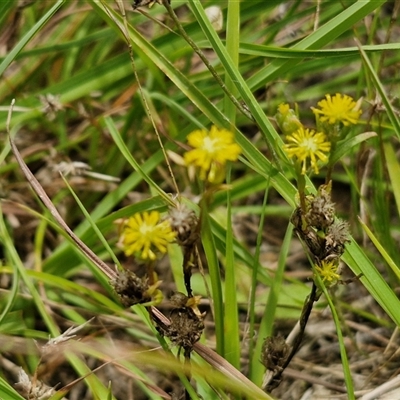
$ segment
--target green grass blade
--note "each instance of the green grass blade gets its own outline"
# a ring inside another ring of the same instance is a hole
[[[0,378],[0,398],[10,400],[25,400],[25,398],[15,391],[15,389],[11,386],[1,377]]]
[[[239,341],[239,322],[237,296],[236,268],[234,254],[232,219],[232,205],[230,191],[227,191],[227,209],[226,250],[225,285],[224,308],[224,325],[225,335],[230,339],[225,341],[225,350],[224,352],[226,360],[232,364],[236,368],[240,370],[240,354],[241,356]],[[229,172],[227,182],[230,183],[230,174]]]
[[[345,154],[349,152],[351,148],[373,137],[377,136],[376,132],[366,132],[349,138],[339,142],[338,143],[333,154],[331,154],[330,158],[330,162],[332,165],[339,161]]]
[[[219,262],[213,234],[211,228],[209,213],[206,201],[203,201],[201,205],[201,238],[207,261],[212,291],[212,299],[214,312],[214,316],[216,339],[216,349],[218,354],[224,356],[225,341],[224,324],[224,308],[222,292],[222,286]]]
[[[268,196],[268,188],[265,190],[262,207],[262,211],[258,228],[258,232],[256,242],[256,247],[254,257],[254,263],[252,267],[251,288],[248,307],[249,321],[250,344],[249,351],[250,358],[249,363],[249,373],[248,375],[253,382],[260,381],[255,377],[257,373],[256,371],[260,369],[262,372],[258,375],[262,376],[263,370],[261,363],[259,361],[259,356],[255,354],[254,348],[257,342],[254,340],[255,334],[255,330],[256,312],[255,308],[256,304],[256,293],[259,269],[261,266],[259,262],[261,250],[265,217],[265,212]],[[270,286],[272,286],[272,280],[271,278]]]
[[[114,141],[122,154],[134,169],[134,170],[140,174],[141,178],[165,200],[166,204],[174,205],[174,203],[170,197],[149,177],[148,173],[145,173],[141,166],[139,164],[133,157],[130,151],[126,145],[115,125],[113,121],[110,117],[105,117],[104,121]]]
[[[339,316],[337,312],[334,304],[328,291],[318,274],[315,274],[319,287],[321,287],[330,308],[335,325],[338,338],[339,348],[340,348],[341,362],[343,370],[346,387],[347,398],[350,400],[355,400],[354,388],[349,362],[347,355],[346,348],[342,331],[341,326],[341,322]]]
[[[242,42],[240,45],[239,50],[240,54],[256,56],[265,58],[280,59],[288,59],[321,58],[325,59],[330,57],[334,60],[341,57],[346,57],[359,58],[359,47],[351,47],[319,50],[313,50],[290,48],[285,48]],[[400,50],[400,43],[384,43],[386,44],[366,45],[362,46],[362,49],[367,53],[381,52],[389,50]]]
[[[346,31],[352,29],[354,25],[383,4],[386,2],[383,0],[359,0],[347,8],[341,13],[333,18],[314,32],[296,44],[292,48],[297,50],[316,49],[320,48],[330,43],[337,37]],[[255,90],[293,69],[300,60],[274,60],[267,66],[261,70],[248,80],[249,87]]]
[[[236,68],[238,68],[239,59],[239,55],[240,25],[240,1],[230,0],[228,4],[226,38],[226,48]],[[236,108],[227,95],[224,96],[224,109],[226,117],[228,118],[232,125],[235,125],[236,115]],[[230,77],[226,75],[225,84],[229,92],[236,97],[238,92],[235,85]]]
[[[379,78],[372,64],[364,50],[359,45],[359,48],[364,64],[375,87],[380,96],[386,112],[397,136],[400,140],[400,122],[393,109],[393,107],[386,93],[386,91]]]
[[[0,205],[0,236],[2,240],[9,263],[15,270],[14,274],[18,274],[19,275],[29,291],[33,299],[33,301],[51,334],[57,336],[59,333],[54,322],[48,314],[45,306],[38,292],[29,276],[16,250],[9,233],[4,220],[1,204]]]
[[[355,275],[363,274],[359,279],[369,292],[384,310],[397,326],[400,326],[400,315],[398,311],[400,308],[400,300],[384,279],[376,268],[364,253],[357,243],[352,239],[350,244],[346,245],[346,251],[341,259],[349,266]]]
[[[383,144],[386,160],[386,164],[388,171],[392,187],[393,193],[396,203],[398,216],[400,216],[400,178],[399,180],[400,174],[400,164],[392,145],[389,143],[385,143]]]
[[[278,303],[279,295],[282,287],[287,257],[292,239],[293,225],[289,222],[285,235],[279,256],[278,265],[273,282],[270,289],[263,316],[260,325],[257,341],[252,360],[252,373],[251,380],[261,386],[264,370],[260,362],[262,346],[265,338],[273,334],[273,327],[275,319],[275,315]]]
[[[378,239],[364,222],[359,217],[359,221],[363,229],[367,234],[368,236],[387,263],[399,280],[400,280],[400,269],[396,264],[384,247],[379,241]]]
[[[68,189],[74,198],[78,205],[80,209],[89,223],[96,235],[100,240],[106,250],[115,264],[121,270],[122,268],[119,261],[110,246],[98,227],[91,217],[87,210],[85,208],[83,204],[70,185],[67,180],[63,175],[62,178]]]
[[[4,72],[20,52],[33,37],[37,34],[40,29],[42,29],[55,13],[65,2],[65,0],[58,0],[44,16],[33,26],[17,44],[7,55],[0,65],[0,76],[2,76]]]

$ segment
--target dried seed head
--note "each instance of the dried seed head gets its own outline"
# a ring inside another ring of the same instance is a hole
[[[176,202],[176,207],[170,208],[169,213],[169,219],[171,228],[177,233],[176,239],[179,245],[184,246],[189,246],[196,242],[199,236],[198,227],[199,220],[194,211],[190,209],[184,204]]]
[[[48,342],[44,345],[43,345],[41,349],[42,355],[45,355],[55,351],[57,351],[56,347],[61,345],[76,337],[76,333],[80,330],[82,329],[94,319],[94,317],[84,323],[78,326],[72,326],[70,327],[64,332],[58,336],[54,338],[49,338]]]
[[[157,328],[161,335],[167,337],[176,345],[185,350],[185,355],[190,353],[195,343],[200,339],[204,326],[203,319],[205,314],[201,314],[197,307],[199,303],[200,296],[189,297],[179,291],[171,296],[170,301],[175,308],[173,308],[170,314],[170,325],[166,326],[158,325]]]
[[[180,307],[172,310],[170,316],[170,325],[167,332],[163,334],[170,339],[174,344],[187,350],[191,350],[193,346],[200,338],[204,327],[203,318],[197,315],[191,307]]]
[[[128,270],[124,270],[119,272],[116,278],[115,278],[109,282],[113,287],[115,291],[119,296],[122,304],[126,307],[129,307],[136,304],[145,303],[151,300],[151,295],[149,292],[149,285],[147,277],[143,278],[139,278],[136,274]]]
[[[47,400],[55,394],[55,389],[46,385],[42,382],[36,379],[31,380],[22,368],[21,368],[18,374],[19,381],[15,385],[25,398],[29,400]]]
[[[200,305],[201,296],[186,296],[184,293],[180,292],[175,292],[170,298],[170,302],[173,307],[176,308],[191,308],[197,316],[202,318],[204,317],[206,313],[201,313],[198,307],[199,303]]]
[[[63,110],[65,108],[64,107],[60,100],[60,95],[55,95],[48,93],[44,95],[39,95],[39,99],[42,105],[42,109],[44,113],[48,116],[49,120],[52,121],[56,118],[58,112]]]
[[[262,348],[262,352],[261,359],[262,364],[269,370],[275,371],[276,370],[281,369],[286,360],[289,355],[290,347],[282,336],[275,336],[273,337],[267,337],[264,341]]]
[[[326,230],[325,240],[327,252],[328,253],[337,257],[339,257],[344,253],[345,245],[346,243],[350,242],[349,235],[350,237],[349,230],[349,226],[347,222],[340,219],[336,219]]]
[[[314,227],[318,230],[324,230],[333,223],[335,216],[335,209],[334,204],[331,200],[331,184],[327,185],[322,185],[319,189],[318,195],[311,199],[308,210],[305,216],[307,224]]]

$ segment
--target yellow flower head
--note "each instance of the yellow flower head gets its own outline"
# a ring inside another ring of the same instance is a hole
[[[134,254],[136,254],[144,260],[155,260],[157,257],[156,252],[163,253],[167,253],[167,245],[175,239],[176,233],[172,230],[168,220],[160,221],[160,215],[158,211],[150,211],[152,212],[137,213],[124,222],[122,232],[119,243],[127,256]]]
[[[328,159],[326,153],[330,152],[331,144],[324,133],[323,133],[301,127],[299,129],[290,135],[286,136],[287,144],[284,145],[284,149],[289,157],[296,157],[299,162],[302,163],[302,174],[305,175],[307,168],[307,160],[310,159],[311,166],[316,174],[319,172],[317,164],[318,159],[325,163]]]
[[[189,145],[194,148],[184,154],[184,158],[186,165],[192,165],[200,169],[200,179],[208,181],[212,183],[218,183],[223,180],[224,168],[227,161],[236,161],[242,149],[234,141],[233,133],[225,129],[219,129],[213,125],[210,131],[202,130],[197,130],[190,133],[187,138]]]
[[[322,109],[317,109],[312,107],[314,114],[319,115],[320,122],[327,122],[330,124],[342,123],[343,125],[348,126],[352,124],[357,124],[359,118],[362,113],[355,101],[349,96],[338,93],[332,97],[327,93],[326,98],[318,102],[318,106]]]
[[[318,273],[318,274],[325,285],[330,286],[335,283],[340,279],[340,275],[338,273],[338,264],[337,260],[327,261],[323,260],[320,265],[315,265],[315,272]]]

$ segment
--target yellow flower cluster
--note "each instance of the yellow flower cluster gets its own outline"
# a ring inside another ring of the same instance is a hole
[[[338,93],[333,96],[327,94],[325,99],[318,102],[319,108],[311,107],[316,117],[320,132],[304,128],[297,116],[295,111],[291,109],[288,104],[280,104],[276,116],[276,120],[281,130],[286,136],[287,144],[284,145],[284,149],[289,157],[293,157],[302,164],[301,175],[306,174],[308,166],[307,163],[309,158],[311,167],[317,174],[319,171],[317,161],[328,162],[328,154],[335,145],[338,138],[336,132],[347,133],[343,128],[357,123],[359,118],[362,113],[358,104],[349,96]],[[318,122],[328,124],[328,126],[318,124]]]
[[[155,260],[157,257],[157,253],[166,253],[168,244],[174,241],[176,234],[172,229],[168,220],[160,221],[160,215],[158,211],[150,211],[152,212],[137,213],[125,221],[123,225],[123,229],[120,238],[119,244],[123,249],[126,255],[129,256],[133,254],[137,255],[144,260]]]
[[[201,180],[205,180],[211,183],[219,183],[223,180],[225,171],[225,164],[229,161],[236,161],[241,151],[240,146],[234,142],[233,133],[225,129],[219,129],[213,125],[209,131],[205,130],[197,130],[190,133],[187,138],[189,145],[194,148],[184,154],[184,158],[186,165],[198,168],[200,172],[199,176]]]

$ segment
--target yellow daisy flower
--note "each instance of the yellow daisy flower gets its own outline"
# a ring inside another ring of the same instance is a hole
[[[319,172],[317,163],[318,159],[325,163],[328,159],[327,153],[330,151],[331,145],[324,133],[300,127],[299,129],[290,135],[286,136],[287,144],[284,145],[284,149],[289,157],[296,157],[299,162],[302,163],[302,174],[305,175],[307,168],[307,160],[310,159],[311,166],[316,174]]]
[[[336,260],[330,261],[325,261],[325,260],[321,262],[321,265],[315,265],[315,270],[318,274],[323,282],[323,283],[328,285],[329,286],[337,282],[340,278],[340,276],[337,271],[338,271],[338,264]]]
[[[224,172],[224,167],[227,161],[236,161],[241,151],[240,146],[234,142],[234,138],[233,133],[225,129],[219,129],[213,125],[210,131],[202,130],[197,130],[190,133],[187,138],[189,145],[194,148],[184,154],[184,159],[187,166],[192,165],[200,169],[200,179],[208,181],[212,183],[218,183],[223,180]]]
[[[311,107],[314,113],[315,114],[320,116],[319,118],[321,122],[327,122],[330,124],[335,124],[340,121],[343,125],[348,126],[352,124],[357,124],[359,118],[362,113],[357,104],[350,96],[344,95],[337,93],[332,97],[328,94],[326,95],[326,99],[321,100],[317,105],[322,109],[318,109]]]
[[[129,256],[136,253],[141,258],[145,260],[149,259],[154,261],[157,257],[157,252],[162,253],[167,253],[167,245],[175,239],[176,233],[172,230],[168,220],[160,221],[160,215],[158,211],[153,211],[149,212],[137,213],[124,222],[121,236],[119,242],[120,247],[122,247],[126,255]]]

